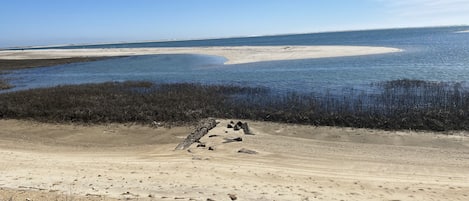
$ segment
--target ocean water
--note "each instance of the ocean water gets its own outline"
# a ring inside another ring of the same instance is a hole
[[[149,47],[238,46],[247,45],[348,45],[381,46],[400,48],[403,52],[378,55],[266,62],[232,65],[223,65],[224,58],[215,56],[199,55],[153,55],[118,58],[100,61],[14,71],[9,74],[5,75],[17,87],[11,90],[19,90],[68,84],[95,83],[110,81],[142,80],[160,83],[168,83],[185,82],[209,84],[233,84],[247,86],[257,86],[266,87],[281,93],[288,91],[309,92],[339,92],[353,88],[364,90],[368,90],[371,83],[399,79],[416,79],[434,81],[457,82],[465,82],[469,80],[469,33],[457,33],[458,31],[469,30],[469,27],[442,27],[438,28],[418,28],[343,32],[308,34],[222,39],[169,42],[136,43],[62,47],[63,48],[104,48]]]

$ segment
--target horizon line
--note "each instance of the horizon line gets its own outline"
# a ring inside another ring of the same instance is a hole
[[[460,25],[443,25],[414,27],[414,26],[391,27],[387,28],[368,28],[360,29],[338,30],[334,30],[311,32],[301,32],[281,33],[258,35],[241,35],[237,36],[217,37],[191,38],[172,39],[150,40],[124,41],[106,42],[84,43],[57,44],[45,45],[16,46],[6,47],[0,47],[0,51],[3,50],[28,49],[43,48],[65,47],[82,46],[89,46],[110,45],[131,44],[148,43],[171,42],[197,41],[204,40],[230,39],[239,38],[252,38],[261,37],[278,36],[295,35],[312,34],[331,33],[352,32],[369,31],[390,30],[403,29],[434,28],[457,27],[469,27],[469,24],[464,24]]]

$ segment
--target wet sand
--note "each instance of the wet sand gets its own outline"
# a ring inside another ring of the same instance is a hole
[[[303,59],[334,57],[353,56],[379,54],[397,52],[401,51],[400,49],[385,47],[353,46],[238,46],[234,47],[192,47],[170,48],[119,48],[97,49],[54,49],[32,50],[18,50],[0,51],[0,59],[18,60],[25,59],[53,59],[62,58],[85,57],[131,56],[136,55],[167,54],[196,54],[211,55],[224,57],[228,60],[224,64],[237,64],[268,61]]]
[[[0,120],[0,200],[26,200],[48,200],[57,198],[61,200],[110,200],[119,199],[142,200],[230,200],[230,195],[238,200],[428,200],[469,200],[469,138],[466,132],[457,133],[393,132],[376,130],[309,126],[248,121],[254,136],[227,127],[229,120],[219,120],[220,124],[200,140],[206,147],[191,146],[189,151],[173,151],[174,147],[191,131],[191,127],[151,128],[142,126],[117,124],[90,126],[48,124],[14,120]],[[257,154],[237,153],[242,148],[256,151]],[[241,137],[242,141],[229,142],[235,137]]]

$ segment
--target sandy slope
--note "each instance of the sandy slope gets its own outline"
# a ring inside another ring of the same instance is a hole
[[[380,47],[358,46],[238,46],[234,47],[192,47],[170,48],[121,48],[99,49],[60,49],[30,50],[0,51],[0,59],[42,59],[59,58],[82,57],[121,56],[159,54],[200,54],[222,56],[228,60],[225,64],[238,64],[264,61],[285,60],[329,57],[352,56],[389,53],[402,51],[396,48]]]
[[[172,151],[178,142],[190,132],[190,128],[184,127],[155,129],[132,125],[83,126],[43,124],[12,120],[0,120],[0,200],[24,200],[28,198],[35,200],[104,200],[121,199],[156,200],[230,200],[228,194],[235,194],[238,200],[454,200],[469,200],[469,140],[466,133],[451,135],[405,132],[393,132],[359,129],[317,127],[255,122],[248,122],[256,135],[245,135],[241,132],[226,128],[228,121],[224,120],[201,141],[207,143],[205,148],[193,146],[189,151]],[[253,155],[236,152],[242,148],[258,151]],[[242,142],[223,143],[228,139],[239,136],[243,138]],[[207,150],[210,145],[214,150]]]

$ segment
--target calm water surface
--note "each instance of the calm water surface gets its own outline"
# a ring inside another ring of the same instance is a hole
[[[100,61],[14,71],[6,76],[17,87],[12,90],[18,90],[67,84],[96,83],[110,81],[145,80],[159,83],[192,82],[208,84],[231,84],[267,87],[279,92],[291,91],[306,92],[320,92],[327,91],[338,92],[351,87],[365,90],[370,83],[397,79],[416,79],[438,81],[463,82],[469,80],[469,33],[454,33],[463,30],[468,30],[469,27],[448,27],[442,28],[399,29],[311,34],[224,39],[169,42],[140,43],[105,45],[63,47],[67,48],[103,48],[207,46],[270,45],[362,45],[383,46],[401,48],[405,52],[367,56],[333,58],[267,62],[233,65],[223,65],[225,59],[221,57],[202,55],[155,55],[118,58]]]

